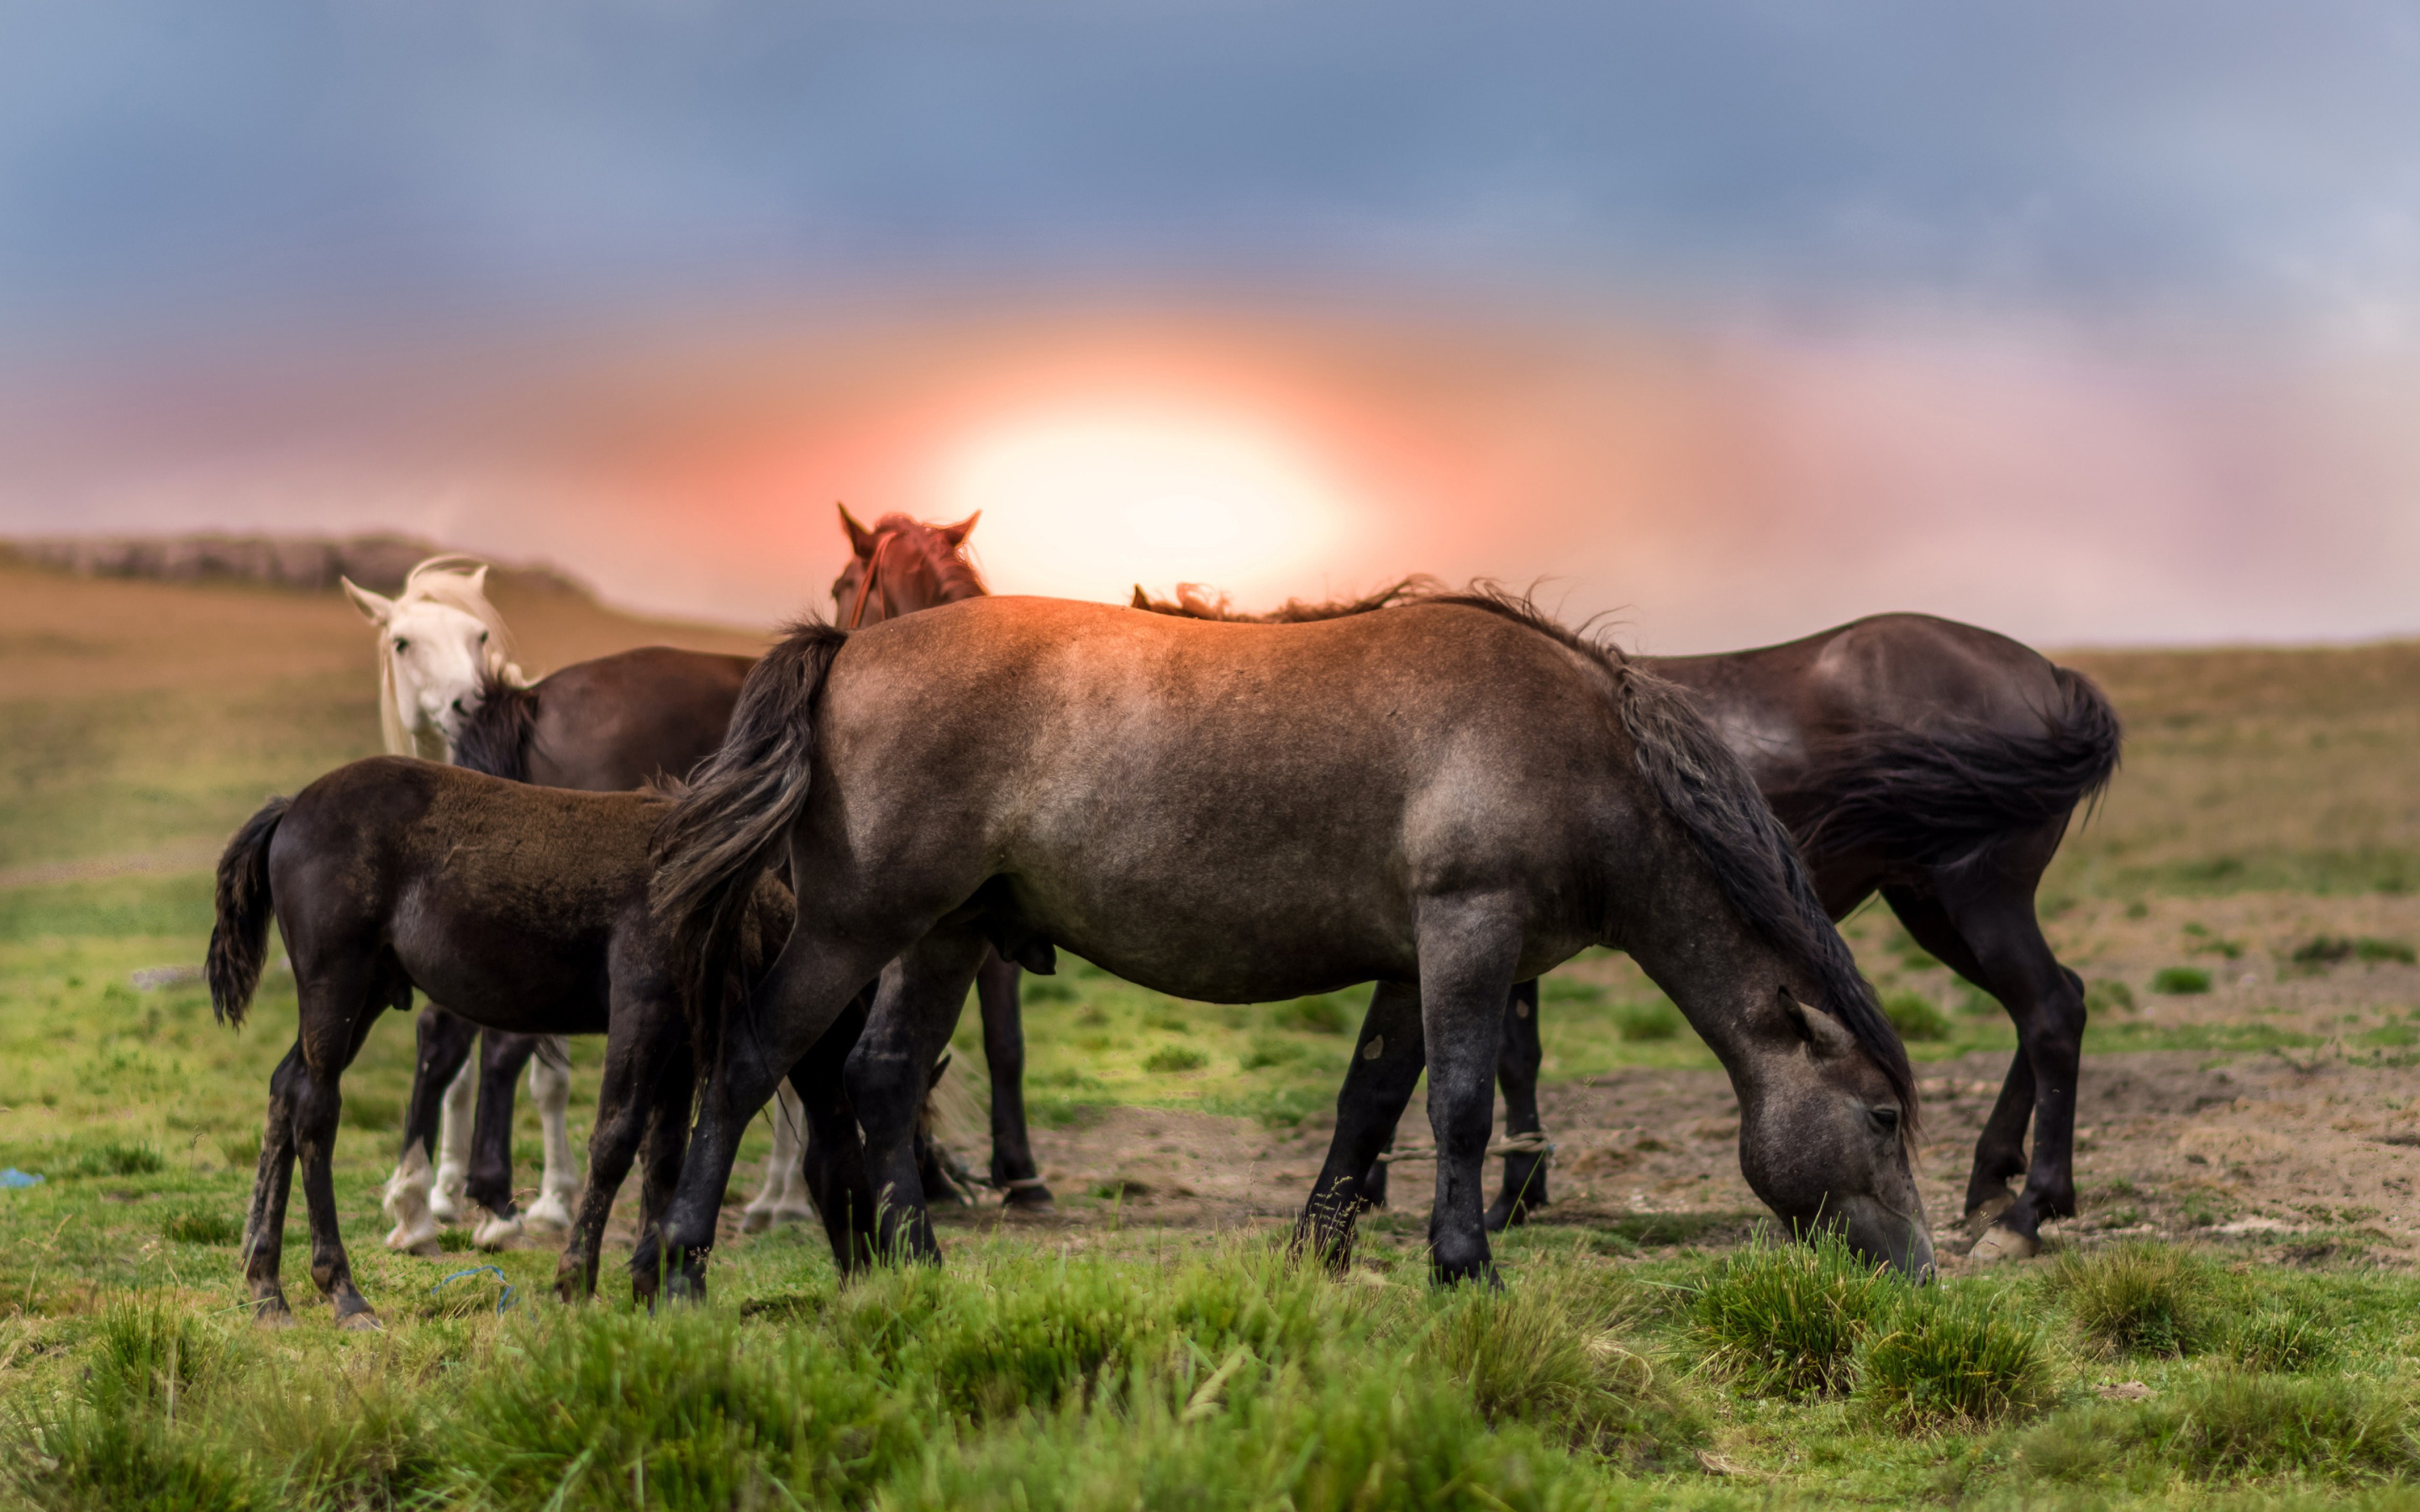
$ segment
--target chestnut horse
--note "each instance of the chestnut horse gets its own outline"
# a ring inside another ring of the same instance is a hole
[[[699,1296],[738,1134],[878,971],[875,1008],[845,1065],[845,1082],[877,1201],[863,1241],[877,1255],[937,1256],[909,1138],[926,1079],[987,949],[1046,972],[1063,945],[1132,982],[1200,1001],[1260,1002],[1380,980],[1382,996],[1416,1000],[1417,1042],[1364,1045],[1346,1080],[1409,1087],[1425,1061],[1441,1151],[1430,1233],[1433,1272],[1445,1281],[1492,1274],[1481,1184],[1504,1002],[1512,987],[1595,943],[1628,949],[1721,1056],[1743,1100],[1742,1167],[1758,1195],[1792,1225],[1834,1227],[1873,1260],[1923,1275],[1932,1254],[1906,1149],[1916,1109],[1907,1058],[1749,776],[1671,685],[1502,596],[1433,594],[1400,609],[1291,626],[1210,624],[1058,600],[974,598],[851,633],[802,625],[752,671],[728,739],[658,832],[658,906],[696,961],[697,1053],[709,1069],[677,1193],[631,1261],[635,1284]],[[720,970],[758,878],[785,856],[798,892],[797,924],[776,962],[744,1003],[723,1011]],[[1364,1147],[1332,1151],[1297,1229],[1306,1247],[1340,1258],[1349,1248],[1357,1185],[1378,1150],[1373,1127]]]

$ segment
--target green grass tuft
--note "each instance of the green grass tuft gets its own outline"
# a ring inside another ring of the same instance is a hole
[[[2175,1246],[2154,1242],[2130,1242],[2095,1254],[2061,1254],[2049,1277],[2052,1293],[2062,1302],[2086,1350],[2103,1356],[2140,1354],[2178,1356],[2196,1352],[2210,1342],[2215,1320],[2217,1284],[2209,1263]]]
[[[1884,1322],[1860,1345],[1854,1363],[1856,1397],[1880,1420],[1904,1431],[1990,1424],[2043,1408],[2055,1399],[2056,1381],[2049,1347],[2040,1328],[2003,1300],[1968,1289],[1949,1291],[1936,1286],[1903,1298]]]
[[[1899,991],[1885,996],[1882,1005],[1885,1015],[1904,1041],[1937,1041],[1950,1039],[1952,1030],[1951,1023],[1928,997],[1911,991]]]
[[[2243,1370],[2263,1373],[2293,1373],[2305,1371],[2333,1361],[2336,1353],[2336,1337],[2319,1314],[2304,1306],[2271,1305],[2232,1313],[2215,1348]]]
[[[64,1175],[85,1178],[155,1174],[163,1169],[166,1162],[159,1149],[147,1142],[109,1139],[74,1145],[60,1165]]]
[[[235,1215],[212,1208],[190,1207],[172,1211],[162,1221],[161,1236],[173,1242],[215,1246],[231,1246],[240,1242],[243,1221]]]
[[[2148,1401],[2054,1418],[2019,1440],[2016,1457],[2032,1476],[2074,1482],[2143,1481],[2147,1461],[2197,1484],[2278,1474],[2340,1482],[2407,1476],[2420,1470],[2420,1443],[2412,1426],[2420,1407],[2407,1386],[2348,1377],[2291,1377],[2226,1370],[2187,1381]]]
[[[1685,1020],[1676,1006],[1667,999],[1656,999],[1618,1004],[1613,1012],[1619,1039],[1626,1042],[1652,1042],[1676,1040],[1686,1026]]]
[[[2209,993],[2213,983],[2210,971],[2194,967],[2174,966],[2160,969],[2152,978],[2151,988],[2155,993],[2173,995],[2190,995]]]
[[[1155,1051],[1143,1060],[1144,1070],[1156,1073],[1171,1074],[1200,1070],[1208,1063],[1207,1055],[1189,1046],[1169,1045]]]
[[[1854,1350],[1896,1301],[1901,1284],[1857,1255],[1838,1237],[1826,1233],[1805,1244],[1759,1241],[1720,1266],[1699,1294],[1695,1310],[1695,1328],[1714,1365],[1751,1396],[1797,1396],[1845,1391],[1851,1382]]]
[[[1329,1035],[1345,1033],[1355,1023],[1357,1014],[1337,995],[1322,994],[1299,998],[1276,1006],[1272,1020],[1280,1026]]]
[[[2135,995],[2128,983],[2111,978],[2094,980],[2086,989],[2086,1001],[2087,1010],[2092,1012],[2134,1011],[2137,1006]]]

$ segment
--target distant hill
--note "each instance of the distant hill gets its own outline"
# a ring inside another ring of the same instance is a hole
[[[422,539],[389,532],[331,537],[204,532],[163,536],[119,535],[30,538],[6,543],[22,561],[83,576],[182,582],[233,581],[305,591],[334,591],[341,576],[376,591],[391,593],[400,586],[411,566],[448,548]],[[499,563],[497,567],[523,579],[549,579],[562,591],[585,593],[586,589],[551,568]]]

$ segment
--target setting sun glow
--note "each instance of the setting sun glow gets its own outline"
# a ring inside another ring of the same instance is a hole
[[[1301,586],[1299,576],[1335,536],[1344,503],[1312,460],[1273,429],[1229,418],[1157,412],[1116,412],[1038,414],[978,433],[951,461],[941,486],[947,516],[985,513],[976,542],[995,583],[1022,591],[1121,601],[1137,581],[1163,593],[1179,580],[1209,583],[1245,597]]]

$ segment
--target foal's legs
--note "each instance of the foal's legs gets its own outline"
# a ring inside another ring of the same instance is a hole
[[[1350,1259],[1355,1220],[1373,1185],[1383,1181],[1387,1168],[1376,1157],[1392,1143],[1398,1121],[1424,1065],[1420,990],[1416,984],[1382,982],[1376,985],[1339,1095],[1337,1119],[1331,1146],[1296,1230],[1296,1246],[1324,1257],[1332,1267],[1342,1269]]]
[[[468,1025],[471,1038],[458,1069],[442,1087],[438,1130],[434,1188],[430,1200],[431,1214],[438,1224],[454,1225],[464,1219],[470,1203],[465,1194],[479,1073],[473,1061],[479,1031]]]
[[[2075,1211],[2072,1166],[2074,1112],[2086,1013],[2080,980],[2059,964],[2041,934],[2033,906],[2033,886],[2057,835],[2025,837],[2024,849],[1997,847],[1956,872],[1936,873],[1931,898],[1899,887],[1885,889],[1886,899],[1918,942],[1959,973],[1999,998],[2015,1023],[2021,1046],[1977,1148],[1966,1201],[1970,1219],[2001,1204],[2009,1177],[2025,1173],[2025,1186],[1995,1215],[1975,1252],[1987,1257],[2037,1253],[2040,1221]],[[2029,1117],[2035,1136],[2029,1162],[2022,1145]]]
[[[883,972],[873,1012],[846,1063],[845,1083],[864,1133],[868,1171],[873,1182],[876,1254],[937,1261],[940,1254],[932,1235],[914,1145],[916,1119],[931,1086],[932,1069],[948,1041],[988,946],[978,933],[966,927],[936,927]]]
[[[1515,984],[1505,1011],[1497,1071],[1506,1103],[1505,1133],[1509,1141],[1544,1133],[1536,1097],[1543,1055],[1538,1014],[1540,999],[1539,982],[1534,979]],[[1501,1192],[1485,1217],[1490,1232],[1525,1223],[1531,1210],[1547,1205],[1547,1155],[1542,1151],[1505,1153]]]
[[[987,949],[976,980],[987,1070],[991,1088],[990,1121],[992,1144],[990,1176],[995,1188],[1004,1191],[1004,1205],[1034,1211],[1049,1211],[1053,1205],[1050,1192],[1043,1182],[1030,1147],[1022,1088],[1025,1052],[1021,1020],[1021,968]]]
[[[424,1006],[416,1020],[417,1064],[407,1112],[402,1155],[382,1196],[383,1211],[396,1224],[383,1242],[392,1250],[426,1255],[438,1252],[439,1220],[430,1201],[434,1184],[430,1148],[441,1127],[441,1106],[458,1081],[464,1087],[466,1113],[469,1082],[460,1077],[477,1040],[478,1030],[467,1021],[433,1004]]]
[[[266,1325],[288,1326],[294,1320],[280,1281],[284,1227],[295,1158],[293,1121],[295,1097],[305,1075],[299,1041],[272,1072],[262,1145],[244,1232],[243,1274],[254,1304],[256,1320]]]

